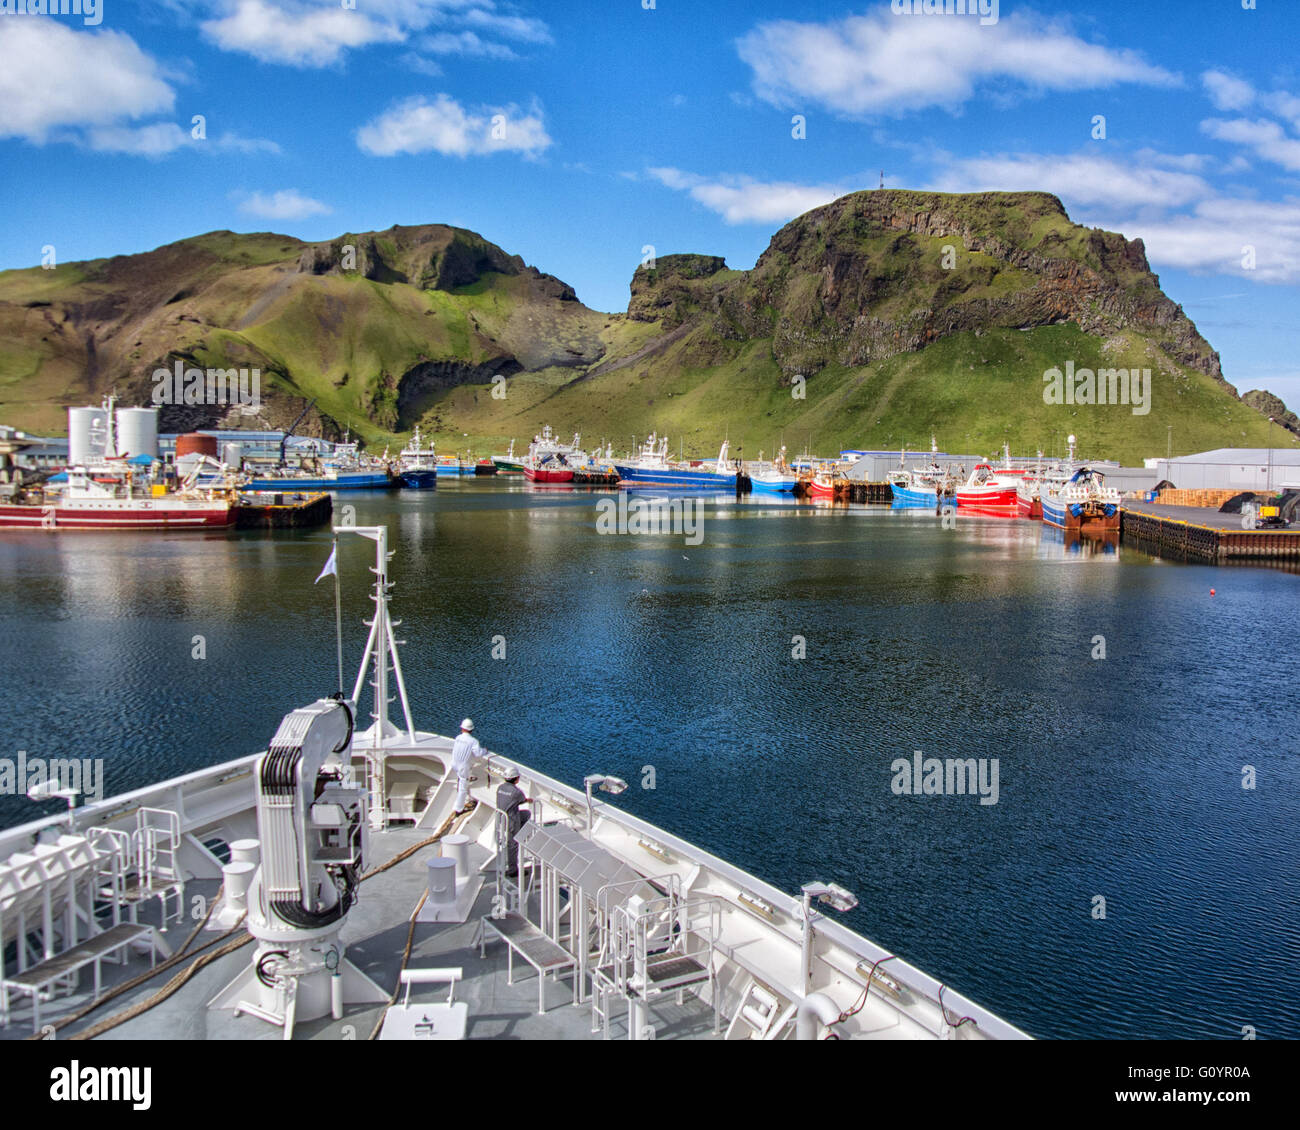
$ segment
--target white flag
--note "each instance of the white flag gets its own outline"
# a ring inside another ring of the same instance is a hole
[[[333,575],[337,577],[337,564],[336,560],[337,550],[337,545],[335,545],[324,567],[314,583],[318,583],[327,576]]]

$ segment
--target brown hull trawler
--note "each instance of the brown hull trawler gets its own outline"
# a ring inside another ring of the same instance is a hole
[[[1067,531],[1094,534],[1111,533],[1120,530],[1121,497],[1116,489],[1105,485],[1103,473],[1084,467],[1078,470],[1064,483],[1043,484],[1041,499],[1043,521],[1047,524]]]

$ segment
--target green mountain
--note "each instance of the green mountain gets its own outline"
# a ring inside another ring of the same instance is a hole
[[[438,225],[399,227],[312,244],[273,234],[209,233],[143,254],[0,273],[0,420],[35,431],[63,432],[66,405],[95,402],[111,386],[126,402],[149,403],[159,367],[258,367],[263,404],[254,416],[206,405],[164,405],[163,430],[214,425],[283,427],[316,400],[299,432],[336,436],[347,426],[374,446],[393,442],[418,423],[447,451],[471,448],[484,455],[514,437],[522,444],[545,424],[623,449],[652,430],[668,434],[690,454],[712,455],[725,435],[752,457],[759,449],[926,446],[933,434],[946,450],[1064,451],[1064,436],[1077,432],[1084,452],[1132,461],[1166,451],[1268,443],[1268,420],[1224,382],[1217,354],[1160,288],[1140,241],[1072,224],[1057,198],[1037,193],[951,195],[886,190],[851,194],[797,218],[778,231],[752,270],[739,271],[708,255],[665,255],[635,271],[627,313],[606,315],[583,306],[570,287],[469,231]],[[1130,404],[1044,403],[1044,372],[1069,363],[1077,370],[1151,370],[1149,411],[1136,414]]]

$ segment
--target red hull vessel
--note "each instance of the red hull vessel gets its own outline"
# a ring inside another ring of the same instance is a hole
[[[524,468],[524,475],[528,481],[540,483],[568,483],[573,481],[574,473],[572,469],[563,468],[553,469],[545,467],[535,468],[525,463]]]
[[[1022,494],[1018,494],[1016,504],[1018,516],[1025,519],[1037,520],[1042,518],[1041,500],[1037,497],[1027,498]]]
[[[956,495],[958,507],[998,512],[1012,515],[1016,514],[1018,477],[1002,477],[987,464],[978,464],[966,484],[957,488]]]
[[[76,501],[66,504],[0,506],[0,529],[82,530],[174,530],[231,528],[235,522],[235,513],[228,502],[199,502],[139,499],[126,504],[122,501]]]

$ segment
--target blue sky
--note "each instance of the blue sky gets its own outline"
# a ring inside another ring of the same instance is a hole
[[[784,221],[847,190],[886,185],[950,190],[1043,189],[1060,195],[1074,220],[1143,238],[1164,287],[1221,353],[1226,377],[1240,389],[1268,387],[1300,410],[1300,72],[1289,51],[1300,38],[1300,6],[1290,1],[1101,2],[1078,5],[1000,3],[987,17],[900,12],[904,0],[851,4],[620,0],[555,4],[474,0],[101,0],[94,14],[33,14],[37,0],[0,0],[0,186],[9,205],[0,238],[0,267],[32,266],[50,244],[61,261],[140,251],[211,229],[278,230],[309,241],[401,223],[445,222],[470,228],[573,285],[588,306],[620,311],[643,248],[723,254],[731,266],[750,267]],[[794,114],[806,119],[806,138],[792,137]],[[194,115],[203,115],[205,138],[192,137]]]

